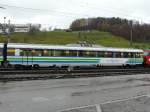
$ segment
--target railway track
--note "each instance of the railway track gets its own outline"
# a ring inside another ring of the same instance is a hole
[[[23,80],[29,80],[46,79],[53,79],[70,78],[88,77],[94,77],[109,76],[126,75],[144,74],[149,74],[150,72],[150,68],[144,68],[138,67],[140,68],[132,68],[128,69],[118,68],[99,68],[77,69],[70,71],[66,71],[68,70],[61,68],[63,69],[57,69],[41,68],[37,70],[29,70],[31,69],[25,70],[18,70],[7,68],[8,69],[0,68],[0,80],[3,81]]]

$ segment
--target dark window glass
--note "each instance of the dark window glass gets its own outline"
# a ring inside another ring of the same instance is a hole
[[[120,52],[119,56],[120,54],[120,58],[124,58],[124,52]]]
[[[107,51],[98,51],[97,53],[97,57],[102,57],[109,58],[113,58],[113,52]]]
[[[65,56],[69,57],[70,55],[70,51],[68,50],[64,50],[63,52],[63,56]]]
[[[54,56],[54,50],[46,49],[44,49],[43,52],[43,56]]]
[[[73,56],[76,57],[77,55],[77,51],[71,50],[69,52],[69,56]]]
[[[142,51],[140,54],[140,58],[143,58],[144,54]]]
[[[79,57],[87,57],[87,52],[85,51],[79,51]]]
[[[150,56],[150,52],[144,52],[144,56]]]
[[[68,57],[75,56],[76,58],[77,54],[77,51],[73,50],[54,50],[54,54],[56,55],[53,55],[57,57],[58,56],[63,56]]]
[[[96,57],[96,51],[85,51],[87,52],[87,56],[90,57]]]
[[[96,57],[96,51],[79,51],[79,57]]]
[[[114,57],[113,56],[113,52],[105,52],[105,57],[110,58]]]
[[[4,55],[3,54],[3,50],[4,49],[0,48],[0,56]]]
[[[105,52],[103,51],[98,51],[97,54],[98,57],[105,57]]]
[[[38,56],[37,51],[36,50],[28,49],[20,49],[20,56]]]
[[[123,55],[124,58],[130,58],[131,54],[132,53],[126,52],[124,52]]]
[[[132,52],[131,54],[131,58],[135,58],[136,55],[137,54]]]
[[[120,52],[115,52],[114,55],[115,58],[119,58],[124,57],[122,55],[124,54]]]
[[[124,58],[135,58],[136,57],[136,53],[132,52],[124,52],[123,55],[124,53]]]
[[[20,55],[23,56],[54,56],[54,50],[50,50],[44,49],[45,50],[41,49],[21,49]]]
[[[59,57],[59,56],[63,56],[64,55],[64,51],[62,50],[54,50],[54,56]]]
[[[135,53],[135,58],[142,58],[143,57],[143,53],[141,52],[142,53],[139,52],[137,53]]]
[[[10,56],[15,56],[15,49],[13,48],[8,48],[7,51],[7,55]]]
[[[32,49],[31,52],[32,50],[31,54],[32,52],[32,56],[43,56],[44,54],[44,50],[40,49]]]
[[[54,50],[48,50],[48,55],[50,56],[54,56]]]
[[[44,49],[43,52],[43,56],[49,56],[49,53],[47,49]]]
[[[135,58],[139,58],[140,57],[140,53],[135,53]]]

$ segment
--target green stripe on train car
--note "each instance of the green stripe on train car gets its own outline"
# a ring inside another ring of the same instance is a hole
[[[137,62],[142,63],[143,62],[143,58],[132,58],[128,59],[129,64],[131,62],[132,63],[133,62]]]
[[[46,57],[37,58],[39,57],[28,57],[28,60],[34,60],[32,59],[37,60],[95,60],[96,61],[100,59],[101,58],[77,58],[79,57],[75,58],[70,58],[72,57],[68,58],[63,58],[57,57],[59,58],[54,57],[56,58],[51,57],[47,58],[49,57],[44,58]],[[17,58],[13,57],[9,57],[8,60],[23,60],[21,59],[26,60],[27,60],[27,57],[22,57],[24,58],[20,57]]]

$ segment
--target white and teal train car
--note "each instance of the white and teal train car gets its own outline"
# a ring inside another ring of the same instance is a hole
[[[103,66],[114,66],[133,65],[138,65],[143,63],[143,50],[137,49],[114,48],[100,47],[72,47],[68,46],[52,45],[31,44],[29,44],[9,43],[8,45],[7,54],[8,54],[7,59],[11,65],[24,65],[43,66],[90,66],[94,65]],[[2,54],[3,44],[0,44],[0,52],[1,56],[0,60],[2,60]]]

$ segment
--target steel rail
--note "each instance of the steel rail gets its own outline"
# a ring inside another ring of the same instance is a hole
[[[46,79],[51,79],[72,78],[90,77],[96,77],[109,76],[126,75],[144,74],[148,74],[150,73],[150,69],[148,68],[141,68],[135,69],[137,68],[133,68],[131,69],[94,69],[88,70],[90,69],[84,70],[75,70],[71,71],[63,70],[20,70],[0,71],[0,79],[1,81],[18,80],[29,80]]]

